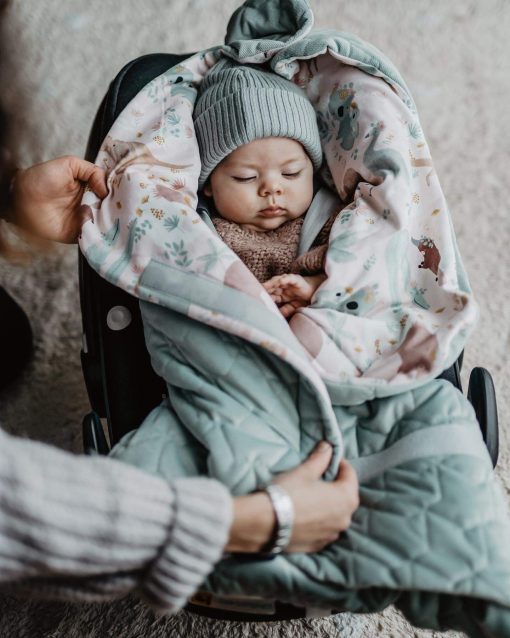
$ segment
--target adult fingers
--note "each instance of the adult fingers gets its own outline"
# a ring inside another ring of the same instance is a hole
[[[73,178],[82,182],[86,182],[96,195],[101,198],[105,198],[108,193],[106,182],[106,178],[104,170],[90,162],[74,156],[69,156],[67,159],[73,175]]]
[[[357,475],[353,467],[346,459],[342,459],[339,466],[336,479],[338,481],[358,485]]]
[[[330,463],[332,454],[332,447],[327,441],[321,441],[315,448],[305,461],[295,470],[304,477],[316,480],[320,478],[327,469]]]
[[[104,170],[99,167],[95,166],[91,176],[88,181],[88,185],[99,198],[104,199],[108,194],[108,190],[106,182],[106,176]]]
[[[335,482],[339,489],[341,489],[344,497],[349,499],[348,505],[352,511],[356,510],[359,505],[359,485],[357,475],[351,464],[344,459],[342,459],[339,468]]]

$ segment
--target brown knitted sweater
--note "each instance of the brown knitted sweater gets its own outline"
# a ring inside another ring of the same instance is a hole
[[[324,260],[328,245],[329,234],[335,216],[330,217],[319,233],[310,250],[297,258],[300,237],[304,216],[291,220],[274,230],[266,232],[259,232],[246,229],[235,223],[217,216],[213,216],[212,221],[220,237],[241,259],[261,283],[274,276],[289,273],[308,275],[321,273],[324,269]]]

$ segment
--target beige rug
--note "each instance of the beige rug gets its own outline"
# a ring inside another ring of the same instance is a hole
[[[438,173],[451,208],[460,248],[482,312],[479,327],[465,353],[464,380],[474,364],[484,366],[493,373],[499,402],[501,450],[498,472],[508,494],[510,483],[510,455],[508,449],[508,425],[510,413],[510,302],[507,289],[510,278],[510,208],[508,193],[510,186],[510,67],[510,4],[505,0],[422,0],[415,2],[400,0],[341,2],[337,0],[312,0],[317,25],[354,32],[379,47],[396,63],[413,92]],[[234,0],[43,0],[13,0],[3,25],[7,56],[2,62],[2,98],[12,113],[21,164],[27,164],[68,153],[83,154],[93,115],[110,81],[127,61],[148,52],[188,52],[222,42],[229,15],[241,3]],[[64,247],[24,268],[0,263],[0,281],[16,296],[30,315],[36,339],[35,358],[19,383],[0,395],[1,422],[8,430],[78,451],[81,446],[80,422],[89,406],[79,364],[81,333],[75,247]],[[157,619],[130,599],[106,606],[31,603],[5,598],[1,600],[0,636],[36,638],[192,636],[279,636],[421,637],[438,635],[413,629],[393,610],[370,616],[343,615],[335,618],[257,627],[191,619],[186,613],[170,619]]]

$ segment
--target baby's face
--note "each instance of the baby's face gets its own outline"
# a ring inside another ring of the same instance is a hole
[[[216,167],[204,189],[205,194],[213,197],[216,209],[221,216],[251,230],[266,232],[277,228],[287,221],[303,215],[309,207],[313,197],[313,166],[302,145],[291,138],[270,137],[255,140],[238,148],[229,155]]]

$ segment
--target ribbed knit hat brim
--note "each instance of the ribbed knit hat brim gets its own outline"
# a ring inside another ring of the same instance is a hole
[[[195,129],[200,151],[202,166],[199,182],[199,188],[203,187],[214,168],[227,156],[239,147],[256,139],[268,137],[287,137],[299,141],[304,147],[310,158],[315,170],[321,166],[322,152],[315,111],[302,90],[291,82],[271,72],[245,65],[239,65],[229,60],[221,60],[204,79],[194,113]]]

